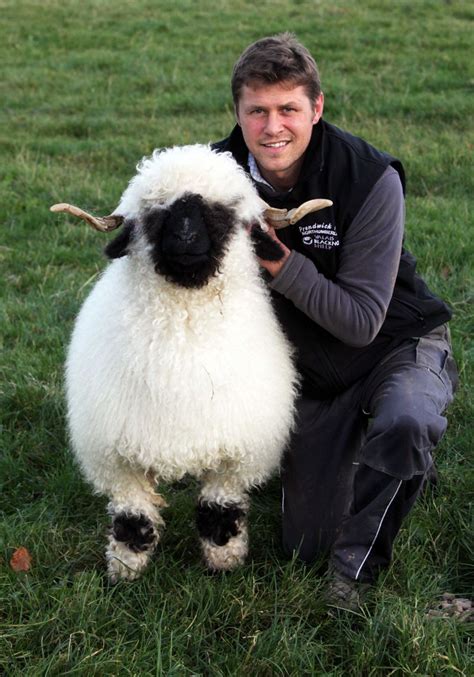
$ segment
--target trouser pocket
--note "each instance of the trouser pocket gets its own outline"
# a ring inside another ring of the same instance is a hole
[[[431,332],[427,335],[418,339],[416,350],[416,362],[417,366],[426,369],[439,379],[445,388],[445,397],[441,408],[445,409],[449,405],[458,386],[459,380],[456,364],[453,356],[449,329],[447,325],[442,325]]]

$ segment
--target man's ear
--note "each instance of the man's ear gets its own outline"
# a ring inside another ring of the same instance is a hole
[[[313,125],[318,123],[323,114],[324,106],[324,96],[323,92],[321,92],[314,105],[314,110]]]
[[[105,255],[110,259],[114,259],[122,257],[128,254],[128,247],[133,238],[134,224],[130,222],[126,222],[117,236],[112,241],[108,243],[104,250]]]
[[[251,230],[250,234],[257,257],[265,261],[279,261],[284,255],[284,250],[278,242],[267,233],[262,230],[260,226],[254,225]]]
[[[240,123],[238,111],[238,102],[236,105],[234,102],[234,113],[236,122],[238,126],[241,126]]]

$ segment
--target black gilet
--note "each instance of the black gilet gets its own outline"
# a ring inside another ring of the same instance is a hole
[[[312,260],[320,273],[334,280],[338,271],[340,246],[334,246],[336,238],[341,244],[345,233],[376,183],[390,164],[397,171],[405,192],[405,173],[400,161],[352,135],[321,119],[314,127],[312,137],[306,153],[298,182],[290,192],[276,193],[260,183],[255,184],[261,197],[272,206],[290,209],[309,199],[323,197],[333,200],[333,206],[307,216],[298,223],[298,228],[291,226],[279,231],[278,235],[287,246],[303,254]],[[360,348],[347,345],[322,328],[280,294],[273,293],[273,302],[280,320],[289,338],[297,348],[299,368],[304,378],[303,389],[314,397],[323,398],[334,396],[368,373],[388,353],[408,338],[422,336],[451,318],[451,311],[445,303],[431,292],[416,271],[416,259],[403,248],[394,292],[382,328],[370,344]],[[237,125],[228,138],[213,145],[216,150],[231,152],[239,164],[248,171],[248,151],[240,129]],[[304,233],[306,224],[312,233],[317,222],[319,234],[326,229],[327,237],[322,236],[318,248],[305,245]]]

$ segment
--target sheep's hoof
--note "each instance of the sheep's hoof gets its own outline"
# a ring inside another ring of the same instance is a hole
[[[149,551],[141,552],[134,552],[123,543],[115,540],[112,536],[109,539],[109,544],[106,551],[107,569],[110,584],[115,584],[120,580],[134,580],[139,577],[141,573],[146,567],[149,561],[151,553]]]
[[[242,525],[239,534],[230,538],[225,545],[216,545],[213,541],[206,539],[200,539],[205,564],[211,572],[230,571],[243,564],[248,553],[248,536],[246,526]]]
[[[115,514],[112,508],[113,519],[109,537],[109,542],[106,552],[107,566],[110,583],[116,584],[120,579],[131,580],[136,579],[147,565],[159,539],[159,534],[151,519],[142,513],[135,514],[122,511]]]

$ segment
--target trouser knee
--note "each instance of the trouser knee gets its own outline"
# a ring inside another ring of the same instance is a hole
[[[421,419],[409,414],[401,414],[382,426],[376,426],[380,428],[378,434],[391,439],[392,445],[395,440],[401,448],[412,447],[419,449],[430,448],[436,445],[444,432],[446,426],[445,421],[442,417],[438,417],[431,419]]]
[[[361,451],[360,458],[361,463],[387,474],[395,478],[407,480],[417,475],[425,475],[432,463],[431,452],[441,438],[446,428],[446,420],[443,416],[431,417],[418,417],[408,414],[402,414],[392,418],[380,417],[375,419],[369,428],[366,441]]]

